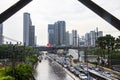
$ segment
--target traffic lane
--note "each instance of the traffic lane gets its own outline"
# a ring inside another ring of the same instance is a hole
[[[36,80],[75,80],[69,76],[63,69],[64,68],[62,68],[53,62],[54,61],[48,60],[42,60],[42,61],[40,64],[39,62],[36,68],[36,72],[35,70],[34,76]]]

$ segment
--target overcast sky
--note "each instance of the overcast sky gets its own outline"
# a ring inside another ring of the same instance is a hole
[[[55,24],[53,23],[59,20],[63,20],[66,21],[66,29],[71,32],[72,29],[77,29],[79,35],[81,36],[88,32],[89,32],[96,29],[97,26],[99,30],[103,31],[104,35],[109,34],[110,34],[116,37],[120,35],[120,31],[119,31],[112,26],[97,15],[82,4],[76,0],[33,0],[33,1],[29,3],[29,4],[19,11],[14,15],[3,23],[4,27],[4,35],[8,37],[12,38],[19,41],[23,41],[23,13],[26,12],[30,13],[31,14],[32,24],[35,25],[36,31],[35,33],[37,37],[37,44],[42,45],[46,45],[48,41],[48,24]],[[111,13],[119,19],[120,19],[120,0],[91,0],[93,1]],[[1,0],[0,5],[0,13],[1,13],[6,9],[19,0]]]

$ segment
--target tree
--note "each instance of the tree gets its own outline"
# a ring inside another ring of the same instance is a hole
[[[102,56],[102,51],[104,51],[104,49],[108,49],[107,50],[108,55],[107,53],[108,56],[108,66],[110,66],[111,65],[110,60],[110,51],[114,50],[115,48],[115,38],[114,37],[110,35],[105,35],[107,36],[100,37],[98,38],[96,42],[97,42],[97,46],[100,48],[101,52],[101,58]],[[105,54],[103,55],[105,56]],[[104,57],[104,58],[105,58],[106,57]]]
[[[115,38],[114,37],[110,35],[106,35],[105,38],[106,47],[108,51],[108,67],[112,66],[111,65],[111,56],[110,51],[114,50]]]
[[[117,52],[119,48],[120,50],[120,35],[117,39],[116,37],[115,44],[115,49],[117,49]]]
[[[18,64],[15,69],[16,71],[15,79],[18,80],[28,80],[34,76],[32,74],[34,70],[33,67],[28,64],[24,63],[20,63],[22,64]]]
[[[99,50],[101,50],[97,52],[100,52],[101,58],[103,56],[105,59],[105,55],[104,52],[103,52],[106,47],[106,45],[105,41],[106,43],[105,38],[104,36],[102,37],[98,37],[96,41],[98,49]]]

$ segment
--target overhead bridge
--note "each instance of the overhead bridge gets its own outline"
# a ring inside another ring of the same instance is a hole
[[[67,46],[54,47],[49,47],[43,46],[45,47],[41,46],[43,47],[35,47],[37,50],[42,51],[52,51],[62,49],[66,50],[71,49],[84,50],[90,48],[95,48],[93,47],[79,47]]]

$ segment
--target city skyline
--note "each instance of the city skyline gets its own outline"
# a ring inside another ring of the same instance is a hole
[[[50,23],[52,23],[59,20],[63,20],[66,21],[66,27],[67,31],[71,31],[72,29],[76,29],[80,35],[81,36],[90,31],[98,27],[100,31],[102,31],[106,34],[110,34],[116,37],[120,35],[120,31],[117,30],[112,26],[106,22],[98,16],[93,12],[91,11],[82,4],[76,0],[62,0],[64,1],[57,0],[53,0],[51,1],[47,0],[41,1],[43,0],[34,0],[24,8],[22,9],[6,21],[3,24],[4,28],[3,33],[4,35],[14,39],[18,39],[16,40],[20,41],[24,40],[22,39],[23,31],[22,32],[23,25],[22,16],[24,12],[27,12],[31,14],[31,16],[33,23],[36,27],[36,32],[37,40],[38,42],[36,43],[43,45],[43,44],[46,45],[48,41],[47,25]],[[115,0],[92,0],[95,2],[99,5],[101,6],[111,13],[119,19],[120,19],[120,5],[119,7],[120,2],[119,0],[113,1]],[[3,7],[0,9],[0,13],[2,12],[10,6],[15,2],[19,1],[14,0],[8,1],[7,5],[6,5],[6,1],[2,0],[1,4],[0,2],[0,7]],[[106,3],[108,4],[110,5],[106,5]],[[115,4],[117,5],[112,5]],[[6,6],[4,6],[5,4]],[[14,28],[14,32],[13,30]]]

